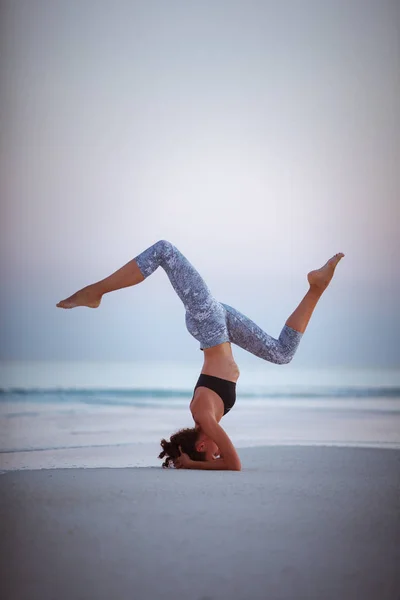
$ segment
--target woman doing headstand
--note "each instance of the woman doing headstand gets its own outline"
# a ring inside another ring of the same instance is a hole
[[[196,426],[180,430],[170,437],[170,441],[161,440],[162,451],[158,458],[167,457],[162,466],[168,467],[172,461],[176,468],[240,470],[241,465],[239,457],[229,437],[219,423],[224,415],[233,407],[236,399],[236,383],[239,377],[239,370],[232,353],[231,342],[265,360],[278,364],[288,364],[294,355],[316,305],[333,276],[336,266],[344,254],[338,252],[321,268],[308,273],[309,290],[285,324],[277,340],[272,338],[248,318],[233,308],[216,300],[197,271],[173,244],[161,239],[107,278],[84,288],[56,305],[66,309],[82,306],[97,308],[104,294],[140,283],[160,266],[165,270],[174,289],[183,303],[186,311],[185,320],[188,331],[200,344],[200,349],[204,351],[204,363],[189,406]]]

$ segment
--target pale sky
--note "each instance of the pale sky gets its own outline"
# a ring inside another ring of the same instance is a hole
[[[56,310],[55,303],[90,282],[103,278],[160,238],[169,239],[195,264],[218,299],[239,309],[275,337],[306,291],[306,273],[340,250],[346,254],[331,285],[316,310],[295,359],[297,365],[400,366],[400,285],[398,280],[400,200],[400,4],[395,0],[202,1],[116,0],[2,0],[0,11],[0,84],[1,130],[0,145],[1,359],[89,359],[93,360],[202,359],[197,344],[184,327],[184,310],[161,269],[140,286],[108,296],[99,309]],[[243,351],[235,351],[241,361],[249,359]]]

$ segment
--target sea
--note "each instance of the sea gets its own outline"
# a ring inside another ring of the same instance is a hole
[[[0,473],[21,469],[159,467],[160,439],[168,437],[180,428],[194,425],[188,406],[199,374],[199,364],[161,361],[133,362],[33,362],[9,361],[0,363]],[[400,369],[334,367],[328,368],[308,369],[287,365],[274,365],[260,361],[241,366],[235,407],[220,422],[240,452],[240,448],[276,445],[358,446],[388,448],[400,448]]]

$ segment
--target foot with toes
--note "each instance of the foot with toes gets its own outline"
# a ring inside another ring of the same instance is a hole
[[[60,308],[69,309],[80,306],[85,306],[91,308],[97,308],[100,304],[102,296],[96,289],[94,285],[90,285],[80,290],[71,296],[59,302],[56,306]]]
[[[325,290],[329,284],[334,274],[335,269],[340,260],[344,257],[344,253],[339,253],[334,255],[331,259],[329,259],[325,265],[319,269],[310,272],[307,277],[309,282],[310,286],[321,291]]]

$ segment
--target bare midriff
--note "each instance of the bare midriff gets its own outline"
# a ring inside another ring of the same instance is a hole
[[[204,362],[201,373],[206,374],[235,382],[238,380],[240,373],[238,366],[235,361],[232,352],[231,345],[228,341],[217,346],[211,347],[213,348],[204,349]]]

